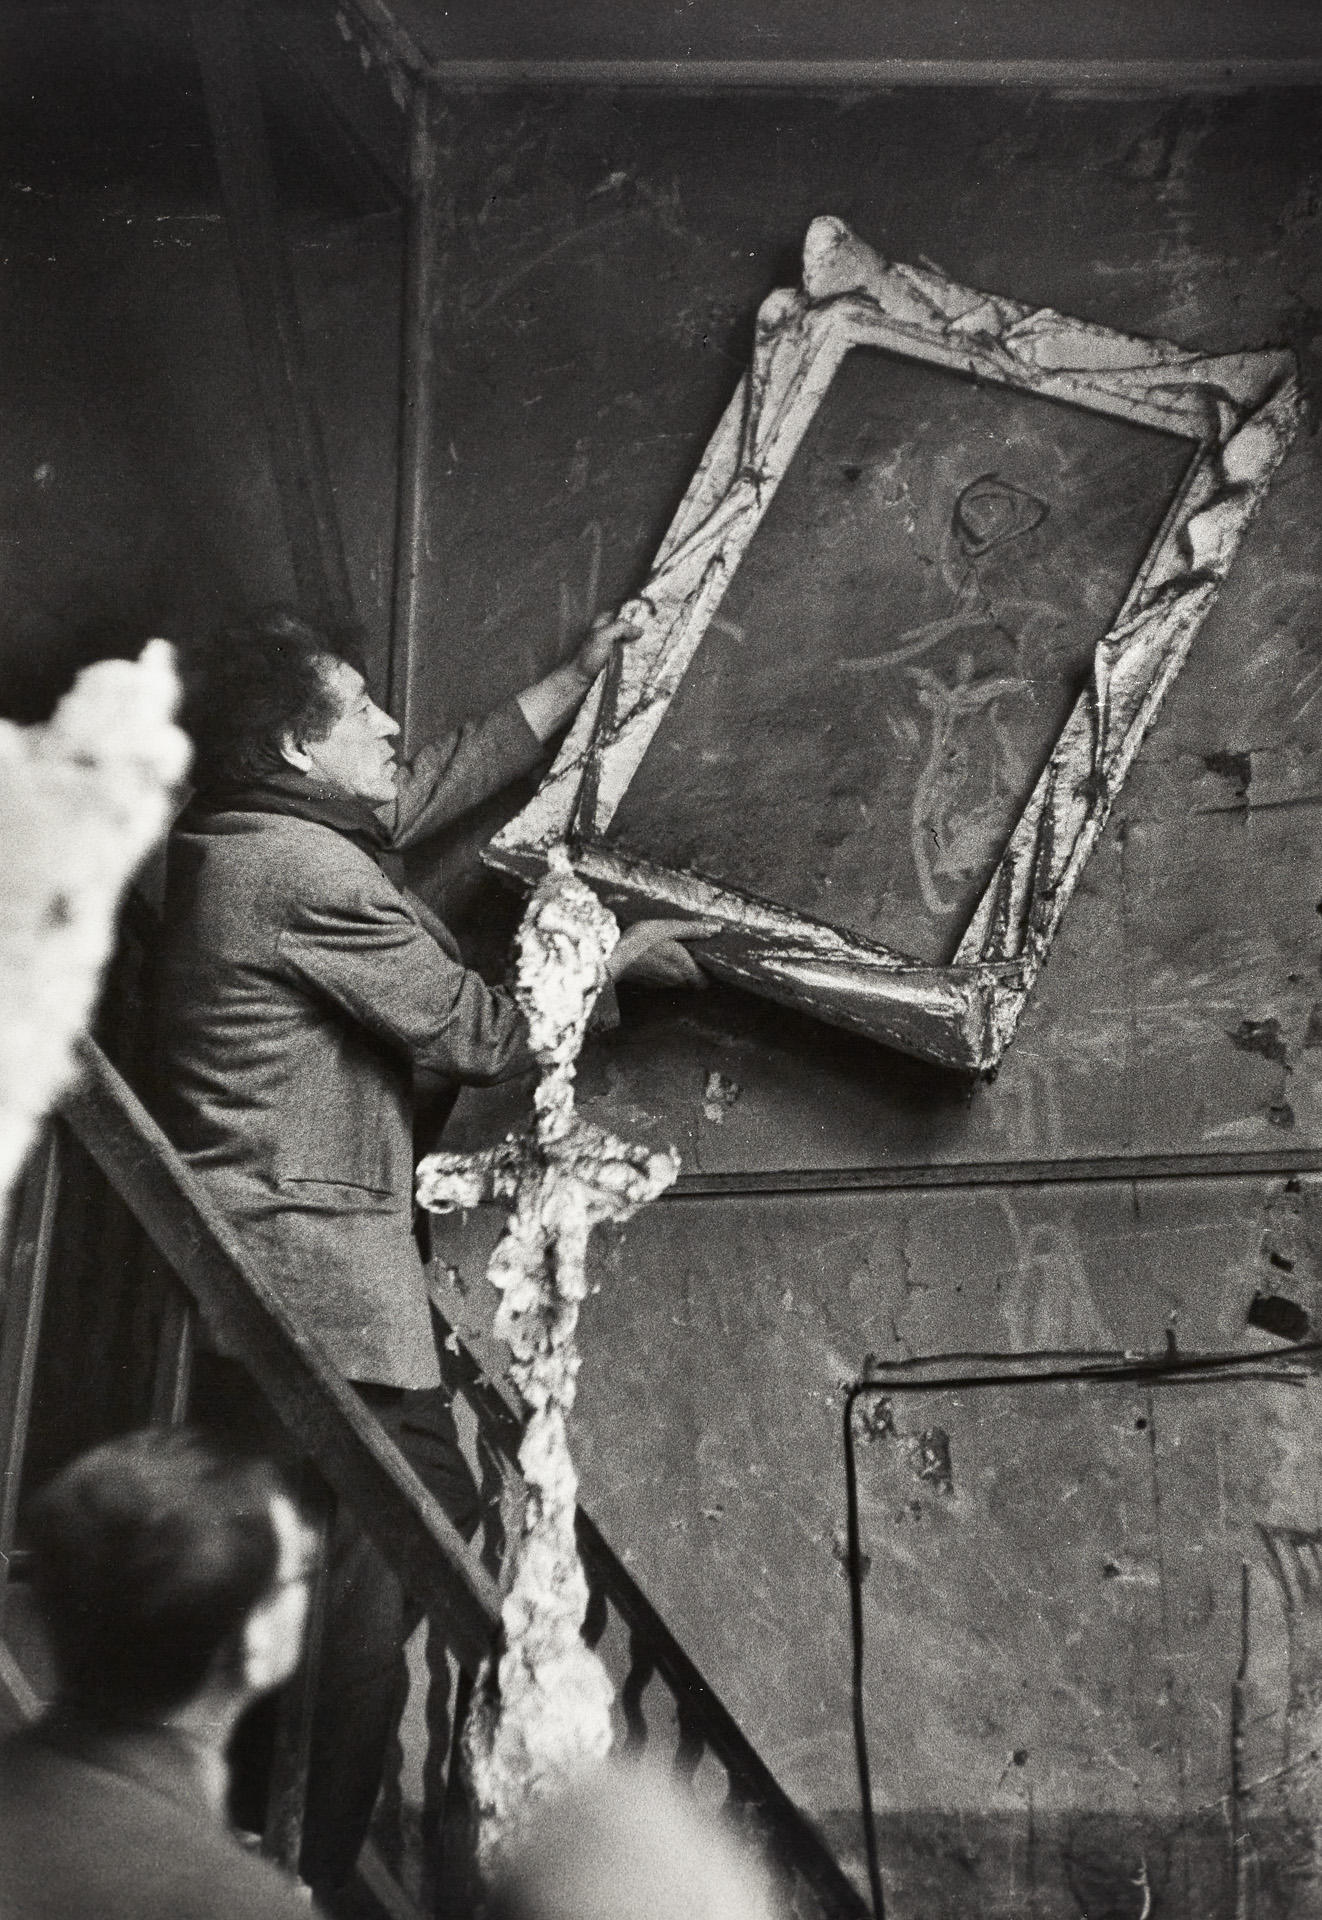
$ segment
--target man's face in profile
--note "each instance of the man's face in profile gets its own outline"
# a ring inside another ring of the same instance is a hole
[[[375,806],[391,803],[396,795],[397,765],[393,741],[400,731],[397,723],[372,700],[361,673],[345,661],[327,654],[318,662],[321,676],[339,711],[335,722],[323,739],[291,743],[286,748],[286,758],[317,783]]]

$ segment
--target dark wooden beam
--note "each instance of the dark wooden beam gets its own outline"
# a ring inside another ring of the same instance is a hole
[[[61,1145],[56,1127],[48,1126],[28,1165],[22,1182],[3,1298],[3,1321],[0,1327],[0,1623],[3,1617],[28,1432],[34,1379],[61,1178]]]
[[[661,1199],[664,1204],[703,1200],[803,1195],[953,1190],[1189,1180],[1210,1181],[1304,1177],[1322,1175],[1322,1148],[1290,1147],[1264,1151],[1182,1153],[909,1165],[683,1174]]]
[[[98,1047],[86,1041],[80,1049],[82,1081],[61,1105],[72,1131],[143,1226],[229,1351],[238,1356],[307,1457],[358,1517],[410,1591],[443,1616],[447,1637],[463,1666],[472,1672],[488,1650],[500,1615],[498,1589],[443,1510],[334,1366],[318,1340],[300,1328],[247,1258],[205,1190]]]
[[[401,330],[397,508],[387,704],[404,729],[405,750],[411,750],[408,725],[425,591],[427,516],[434,437],[435,333],[439,267],[437,121],[440,109],[435,89],[424,80],[414,83],[410,103],[409,169]]]
[[[1236,51],[1218,54],[1214,35],[1203,35],[1198,52],[1171,52],[1172,35],[1150,42],[1148,53],[1096,54],[1058,52],[1048,58],[1020,52],[1012,40],[981,57],[937,57],[895,52],[892,34],[890,51],[818,56],[806,53],[736,55],[733,51],[685,57],[609,55],[484,55],[442,51],[449,25],[441,8],[424,19],[416,6],[397,6],[393,0],[346,0],[345,13],[358,15],[373,46],[406,72],[457,92],[510,88],[647,89],[687,93],[756,91],[853,92],[915,87],[1010,87],[1092,93],[1154,93],[1225,92],[1261,87],[1314,86],[1322,83],[1322,48],[1277,41],[1280,50],[1259,55]],[[562,45],[572,45],[573,24],[562,27]],[[831,45],[832,34],[817,35],[818,45]],[[1072,44],[1089,44],[1081,32]]]
[[[305,349],[294,281],[285,247],[272,178],[268,142],[246,7],[242,0],[192,0],[193,32],[234,262],[300,604],[305,614],[326,624],[353,620],[353,597]]]
[[[1178,59],[1114,60],[1052,59],[636,59],[430,59],[422,70],[437,84],[453,92],[486,92],[520,87],[664,91],[689,94],[766,92],[835,93],[881,92],[901,88],[1006,88],[1074,94],[1145,94],[1232,93],[1254,88],[1313,87],[1322,83],[1322,57],[1291,59]]]

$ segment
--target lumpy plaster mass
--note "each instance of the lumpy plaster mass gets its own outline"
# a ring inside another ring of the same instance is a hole
[[[512,1350],[511,1375],[529,1410],[519,1454],[526,1499],[507,1565],[509,1583],[502,1609],[503,1647],[469,1724],[468,1755],[479,1813],[481,1851],[488,1860],[515,1834],[525,1810],[610,1749],[613,1688],[604,1667],[581,1639],[588,1594],[574,1536],[578,1481],[565,1427],[575,1396],[579,1359],[575,1336],[580,1304],[588,1289],[586,1261],[589,1234],[600,1221],[624,1221],[673,1182],[680,1168],[676,1155],[630,1144],[579,1118],[574,1111],[574,1065],[619,932],[614,920],[557,850],[519,929],[516,990],[541,1070],[532,1133],[471,1154],[439,1153],[424,1159],[418,1170],[418,1200],[436,1213],[499,1199],[514,1203],[487,1272],[501,1296],[494,1329]]]
[[[4,905],[0,921],[0,1196],[9,1191],[39,1122],[75,1076],[74,1043],[87,1024],[112,944],[115,913],[126,881],[167,825],[172,791],[184,776],[190,755],[186,736],[172,723],[177,689],[171,647],[153,639],[137,661],[108,659],[82,671],[48,723],[27,728],[0,721],[0,884]]]

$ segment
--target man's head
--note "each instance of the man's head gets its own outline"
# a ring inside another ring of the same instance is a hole
[[[245,623],[223,628],[183,651],[184,725],[195,744],[194,782],[203,794],[239,787],[293,770],[315,788],[381,805],[395,798],[396,764],[392,743],[399,726],[370,699],[350,635],[321,630],[280,608]]]
[[[307,1612],[311,1540],[282,1481],[268,1463],[233,1454],[192,1430],[155,1428],[110,1441],[75,1460],[42,1492],[31,1513],[35,1594],[52,1643],[63,1702],[113,1722],[163,1719],[215,1686],[235,1696],[255,1695],[281,1683],[297,1664]]]
[[[291,729],[284,732],[280,750],[285,763],[307,777],[314,785],[379,806],[395,798],[397,765],[393,741],[399,730],[398,724],[372,700],[361,672],[345,659],[323,656],[318,666],[324,684],[336,702],[336,716],[327,732],[301,736]]]

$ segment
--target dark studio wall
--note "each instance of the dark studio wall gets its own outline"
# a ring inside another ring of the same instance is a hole
[[[0,350],[8,371],[0,510],[5,556],[5,612],[0,634],[0,713],[27,720],[44,713],[82,660],[137,647],[149,632],[186,636],[236,608],[293,596],[293,584],[185,8],[152,0],[123,4],[47,4],[5,9],[0,20],[0,237],[4,238]],[[326,347],[325,386],[353,397],[325,421],[333,456],[352,472],[357,511],[343,515],[360,612],[379,643],[389,583],[397,270],[376,270],[371,301],[353,304],[356,253],[398,244],[398,207],[380,176],[328,129],[313,100],[264,67],[277,186],[307,290],[312,353]]]
[[[638,1005],[580,1073],[587,1111],[618,1131],[676,1143],[688,1169],[728,1177],[724,1196],[667,1201],[601,1248],[601,1291],[586,1311],[580,1442],[588,1501],[788,1785],[857,1869],[861,1841],[849,1717],[840,1389],[868,1360],[944,1352],[1266,1345],[1244,1322],[1257,1290],[1317,1307],[1313,1189],[1275,1180],[1150,1181],[903,1197],[876,1192],[738,1197],[741,1178],[885,1166],[1276,1149],[1317,1138],[1318,867],[1316,852],[1317,442],[1304,432],[1135,771],[1002,1072],[971,1086],[729,992]],[[446,465],[435,498],[442,645],[420,667],[416,732],[453,705],[478,706],[488,658],[566,644],[574,622],[632,590],[746,357],[757,300],[793,279],[807,220],[833,211],[890,256],[933,259],[958,278],[1115,325],[1217,349],[1291,339],[1317,376],[1317,103],[1300,95],[1119,102],[979,92],[851,99],[487,101],[454,112],[455,239],[446,264]],[[1319,1523],[1313,1392],[1257,1385],[1130,1394],[1076,1389],[897,1402],[862,1449],[867,1705],[885,1876],[896,1912],[926,1914],[1161,1912],[1305,1913],[1314,1899],[1307,1631],[1257,1529]],[[472,1222],[441,1249],[473,1287],[467,1317],[481,1321],[487,1223]],[[476,1095],[457,1112],[454,1138],[490,1139],[519,1117],[516,1100]],[[1233,1733],[1240,1782],[1261,1782],[1229,1805]]]
[[[1245,1317],[1258,1291],[1322,1310],[1316,1184],[1290,1180],[1292,1154],[1321,1147],[1322,477],[1313,411],[1134,770],[1000,1074],[971,1085],[729,990],[633,997],[620,1034],[592,1046],[579,1074],[584,1109],[622,1135],[668,1142],[724,1190],[665,1202],[599,1246],[600,1291],[586,1308],[579,1432],[587,1504],[785,1784],[859,1873],[861,1837],[849,1720],[841,1390],[875,1358],[1056,1348],[1268,1347]],[[833,212],[889,257],[931,260],[964,282],[1208,350],[1293,343],[1314,407],[1322,368],[1322,113],[1307,90],[1123,98],[991,88],[749,96],[512,91],[451,99],[442,131],[447,185],[426,646],[417,664],[412,737],[486,707],[566,654],[590,615],[634,591],[747,358],[758,303],[794,280],[808,220]],[[887,1890],[896,1915],[1306,1915],[1322,1904],[1315,1850],[1322,1616],[1290,1577],[1281,1530],[1322,1528],[1317,1390],[1282,1383],[1141,1390],[1077,1388],[921,1397],[873,1414],[860,1450],[868,1716]],[[42,8],[6,21],[1,509],[5,527],[4,710],[41,712],[79,656],[156,628],[182,632],[226,607],[292,591],[191,55],[172,9]],[[390,577],[400,217],[387,179],[272,53],[267,67],[280,186],[357,599],[380,666]],[[475,865],[476,827],[415,868],[486,965],[499,965],[518,904]],[[1020,1161],[1272,1152],[1274,1174],[1023,1185]],[[868,1168],[1004,1165],[1005,1184],[937,1192],[883,1192]],[[437,1238],[480,1325],[492,1222],[478,1216]],[[527,1091],[462,1101],[452,1141],[488,1140],[521,1119]]]

